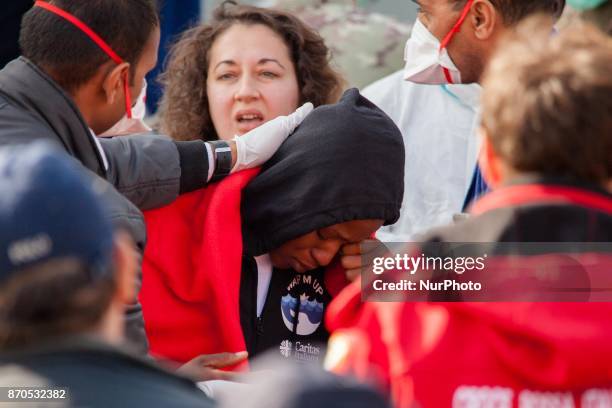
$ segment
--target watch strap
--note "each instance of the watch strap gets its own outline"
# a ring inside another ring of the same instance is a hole
[[[215,141],[211,141],[209,142],[213,150],[214,162],[214,171],[213,175],[211,179],[212,182],[217,181],[225,177],[230,174],[231,170],[232,157],[230,145],[226,141],[219,140]]]

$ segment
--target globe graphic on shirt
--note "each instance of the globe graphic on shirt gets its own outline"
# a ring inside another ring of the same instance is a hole
[[[314,300],[310,301],[304,293],[299,300],[299,314],[297,317],[297,327],[296,334],[303,336],[309,335],[315,332],[320,325],[323,317],[324,304]],[[296,313],[298,309],[298,299],[289,294],[281,298],[281,311],[284,322],[288,330],[293,331],[296,320]]]

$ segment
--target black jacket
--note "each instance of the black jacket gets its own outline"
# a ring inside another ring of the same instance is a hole
[[[146,231],[141,210],[154,208],[171,203],[180,193],[197,189],[205,184],[208,171],[207,155],[203,141],[175,142],[164,136],[157,135],[137,136],[98,140],[102,146],[108,162],[108,169],[89,129],[72,99],[47,75],[25,58],[21,57],[7,65],[0,73],[0,146],[28,143],[35,140],[47,140],[60,146],[71,156],[79,161],[90,175],[108,208],[115,224],[128,230],[142,252],[146,241]],[[140,305],[136,303],[127,309],[127,337],[144,352],[148,349]]]
[[[162,369],[151,362],[134,356],[122,350],[105,344],[91,338],[79,337],[59,340],[50,345],[39,346],[13,353],[0,354],[0,372],[7,368],[19,367],[21,372],[31,373],[31,383],[27,378],[20,381],[20,386],[39,386],[42,379],[47,388],[65,388],[69,398],[67,406],[86,407],[145,407],[150,408],[161,407],[195,407],[206,408],[216,405],[193,382]]]

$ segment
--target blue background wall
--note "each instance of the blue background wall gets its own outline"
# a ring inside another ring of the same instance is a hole
[[[147,97],[147,108],[150,113],[155,113],[161,95],[161,91],[156,79],[158,75],[163,69],[164,64],[169,46],[179,33],[199,21],[203,2],[200,0],[180,0],[176,1],[166,0],[158,0],[161,18],[161,30],[160,51],[156,68],[147,75],[148,88]]]

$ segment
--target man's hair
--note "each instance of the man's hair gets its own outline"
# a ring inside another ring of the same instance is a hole
[[[39,7],[34,7],[24,15],[20,35],[20,46],[23,55],[37,65],[50,73],[56,82],[68,92],[72,92],[91,79],[101,65],[110,60],[109,56],[105,53],[83,32],[60,16]],[[149,38],[155,27],[159,25],[158,13],[154,0],[54,0],[49,2],[73,15],[85,23],[109,45],[118,56],[135,67]],[[135,69],[130,69],[132,81]]]
[[[206,92],[207,75],[211,48],[218,37],[235,24],[253,25],[260,24],[268,27],[281,37],[287,46],[296,72],[301,103],[310,102],[315,106],[337,102],[344,84],[342,77],[330,65],[330,52],[319,34],[291,13],[280,10],[243,5],[238,5],[230,1],[226,1],[215,10],[211,21],[186,31],[171,49],[167,66],[160,79],[165,88],[159,111],[162,131],[177,140],[190,140],[200,138],[207,140],[219,139],[209,112],[208,96]]]
[[[500,14],[505,24],[509,25],[513,25],[525,18],[536,13],[544,13],[552,15],[556,19],[560,17],[565,6],[565,0],[489,0]],[[460,8],[464,6],[467,0],[449,0],[455,4],[455,8]]]
[[[82,334],[96,327],[109,307],[116,288],[116,282],[113,273],[92,283],[91,272],[83,263],[73,258],[56,258],[20,271],[0,285],[0,350],[22,347],[45,342],[62,336]]]
[[[579,181],[602,183],[612,178],[612,66],[612,40],[594,27],[583,22],[568,28],[556,37],[551,37],[549,25],[545,17],[534,17],[520,24],[515,32],[501,42],[485,73],[483,82],[482,121],[495,151],[508,165],[520,172],[531,172],[544,175],[569,177]]]

